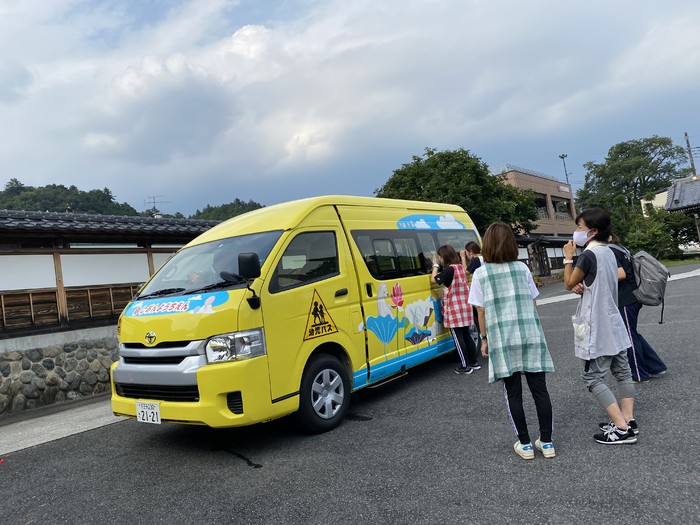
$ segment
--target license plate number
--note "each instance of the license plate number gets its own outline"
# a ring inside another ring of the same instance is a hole
[[[141,402],[136,402],[136,413],[138,422],[156,424],[161,424],[159,403]]]

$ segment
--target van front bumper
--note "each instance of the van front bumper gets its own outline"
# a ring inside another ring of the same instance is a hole
[[[157,394],[148,394],[149,391],[158,392],[160,387],[167,389],[169,385],[161,385],[117,384],[112,380],[112,390],[111,405],[115,415],[136,418],[136,403],[141,401],[159,404],[161,422],[206,425],[212,427],[231,427],[248,425],[269,420],[294,412],[298,407],[298,395],[279,403],[271,403],[267,358],[263,357],[246,360],[212,364],[203,366],[196,371],[197,392],[192,401],[176,401],[159,399]],[[113,379],[115,369],[121,365],[118,361],[111,366],[111,375]]]

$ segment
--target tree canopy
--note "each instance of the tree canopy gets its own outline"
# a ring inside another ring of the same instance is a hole
[[[577,208],[584,209],[597,206],[610,210],[618,207],[639,208],[641,200],[648,195],[669,187],[671,181],[688,175],[690,169],[680,167],[688,162],[684,148],[673,144],[671,138],[655,136],[648,138],[631,140],[619,143],[611,147],[603,163],[588,162],[583,165],[587,171],[584,186],[577,193]]]
[[[5,186],[5,190],[0,192],[0,209],[35,211],[63,212],[70,211],[77,213],[135,216],[139,214],[133,207],[126,203],[118,203],[109,189],[84,191],[80,190],[74,185],[67,187],[55,184],[39,187],[26,186],[17,179],[13,177]]]
[[[384,185],[374,191],[377,197],[448,203],[459,205],[467,211],[481,233],[493,222],[502,221],[512,225],[517,233],[529,232],[535,229],[536,211],[534,200],[534,195],[531,191],[518,189],[506,183],[503,176],[490,174],[488,166],[478,158],[465,149],[438,151],[427,147],[423,156],[412,156],[412,162],[397,168]]]
[[[207,205],[202,211],[198,210],[189,218],[196,219],[219,220],[225,220],[244,213],[263,207],[260,203],[250,200],[247,203],[237,198],[230,203],[217,206],[211,206]]]
[[[671,138],[655,136],[648,138],[631,140],[616,144],[610,148],[604,163],[587,162],[584,166],[587,170],[584,186],[577,193],[577,209],[582,210],[593,207],[602,207],[610,213],[615,233],[634,251],[642,249],[657,256],[674,257],[680,254],[679,245],[698,240],[693,219],[680,212],[669,212],[648,207],[647,216],[642,213],[641,199],[651,199],[654,193],[668,188],[673,180],[690,175],[690,168],[684,166],[687,162],[686,152],[682,147],[674,145]]]

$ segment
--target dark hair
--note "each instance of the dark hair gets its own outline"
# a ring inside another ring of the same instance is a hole
[[[515,236],[510,226],[502,222],[495,222],[488,227],[482,238],[484,263],[500,263],[516,261],[518,258],[518,248]]]
[[[478,243],[477,243],[473,241],[469,241],[465,246],[465,250],[471,252],[475,254],[479,254],[481,253],[481,249]]]
[[[579,221],[583,220],[588,228],[597,230],[597,233],[591,238],[600,242],[607,243],[612,232],[612,226],[610,217],[607,211],[606,211],[601,208],[590,208],[578,214],[574,222],[578,225]]]
[[[438,250],[438,254],[442,259],[445,266],[448,266],[454,264],[460,264],[460,259],[457,253],[454,248],[450,245],[442,245]]]
[[[614,244],[620,244],[621,242],[620,238],[615,234],[613,232],[610,236],[609,241],[609,243]]]

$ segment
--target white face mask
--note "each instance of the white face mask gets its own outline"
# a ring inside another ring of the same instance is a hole
[[[587,236],[591,229],[587,229],[589,230],[581,231],[578,230],[573,233],[573,240],[575,244],[581,247],[585,246],[591,238]]]

